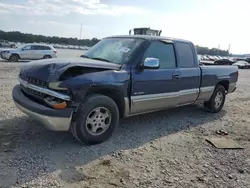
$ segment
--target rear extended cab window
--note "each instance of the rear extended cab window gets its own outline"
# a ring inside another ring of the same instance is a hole
[[[146,51],[144,55],[143,61],[147,58],[155,58],[159,59],[160,65],[160,69],[163,69],[176,68],[176,61],[174,47],[172,43],[167,43],[160,41],[152,41],[150,45]]]
[[[192,47],[189,43],[181,42],[176,42],[175,45],[176,49],[178,53],[179,60],[179,64],[180,68],[189,68],[196,67],[196,65],[194,55],[192,48]]]

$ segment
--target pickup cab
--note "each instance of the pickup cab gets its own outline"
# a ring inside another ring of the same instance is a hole
[[[58,131],[71,131],[74,137],[85,144],[97,144],[106,140],[111,136],[118,124],[120,118],[191,104],[196,103],[204,103],[205,109],[212,113],[217,113],[222,109],[226,98],[226,95],[235,91],[238,78],[238,67],[234,66],[199,66],[196,50],[192,42],[173,38],[166,38],[158,36],[129,35],[125,36],[115,36],[104,38],[84,54],[82,58],[68,59],[56,59],[40,60],[28,63],[22,66],[20,70],[19,79],[20,83],[13,88],[12,95],[14,101],[17,107],[25,113],[43,123],[48,129]]]

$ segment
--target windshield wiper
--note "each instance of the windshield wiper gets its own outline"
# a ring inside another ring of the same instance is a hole
[[[96,57],[94,58],[89,58],[91,59],[103,61],[107,62],[111,62],[109,60],[101,58]]]

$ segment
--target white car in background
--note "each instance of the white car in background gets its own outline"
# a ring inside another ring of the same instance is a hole
[[[15,44],[10,42],[9,41],[0,39],[0,47],[7,47],[14,48],[15,46]]]
[[[0,55],[1,55],[1,58],[9,61],[16,62],[19,60],[35,60],[42,59],[57,58],[57,53],[56,49],[52,46],[47,45],[43,44],[25,44],[15,49],[11,49],[2,51]]]
[[[238,66],[239,70],[240,69],[250,68],[250,64],[248,62],[244,61],[236,61],[238,62],[231,64],[234,66]]]

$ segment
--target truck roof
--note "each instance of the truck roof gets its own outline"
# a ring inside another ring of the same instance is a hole
[[[135,38],[147,40],[170,40],[174,42],[181,42],[192,43],[192,42],[187,40],[174,38],[170,37],[157,36],[143,35],[114,35],[116,36],[104,37],[107,38]]]

